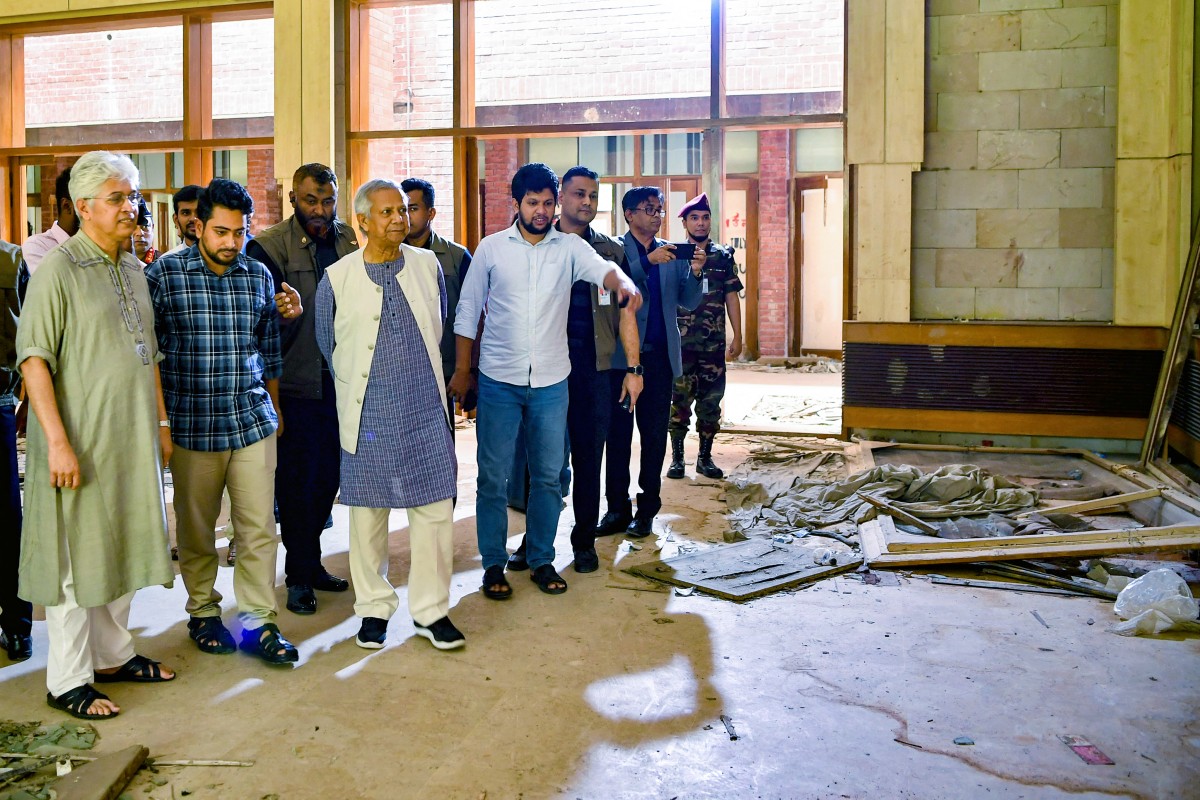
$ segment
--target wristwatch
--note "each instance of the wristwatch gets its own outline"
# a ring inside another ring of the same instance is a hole
[[[640,365],[629,366],[626,370],[627,374],[639,376],[643,376],[644,372],[643,366],[639,364]]]

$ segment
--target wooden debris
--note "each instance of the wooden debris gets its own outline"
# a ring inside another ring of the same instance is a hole
[[[1103,497],[1096,499],[1040,509],[1025,511],[1014,516],[1018,518],[1033,514],[1046,512],[1075,514],[1092,511],[1097,511],[1116,507],[1133,502],[1160,497],[1162,493],[1160,487],[1141,490]]]
[[[936,536],[938,532],[937,527],[928,523],[893,504],[889,501],[864,492],[856,492],[857,496],[892,517],[916,528],[932,536]]]
[[[1080,597],[1090,597],[1091,595],[1078,591],[1032,585],[1024,585],[1015,583],[973,579],[957,579],[939,575],[930,575],[930,581],[935,584],[1014,591],[1018,592]]]
[[[98,757],[55,782],[53,786],[58,800],[115,800],[144,762],[149,752],[144,746],[135,745],[105,756]]]
[[[1032,610],[1031,613],[1034,618],[1043,626],[1048,629],[1051,627],[1041,616],[1036,610]]]
[[[1115,600],[1117,596],[1116,592],[1095,581],[1085,578],[1065,578],[1007,563],[978,564],[984,573],[1025,580],[1036,584],[1075,591],[1110,600]]]

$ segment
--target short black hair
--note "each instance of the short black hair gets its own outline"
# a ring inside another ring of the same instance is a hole
[[[512,179],[511,192],[513,199],[520,203],[527,193],[539,194],[547,189],[551,190],[555,200],[557,201],[559,190],[559,181],[557,175],[545,164],[538,162],[525,164],[517,171]]]
[[[599,182],[599,176],[597,172],[581,165],[570,168],[562,177],[561,184],[564,188],[568,182],[574,178],[580,177]]]
[[[623,211],[631,211],[635,209],[645,201],[652,198],[657,199],[661,204],[664,200],[662,191],[657,186],[640,186],[629,190],[622,196],[622,207]]]
[[[180,203],[197,201],[204,188],[198,185],[190,184],[175,192],[172,198],[173,208],[174,214],[178,214]]]
[[[418,178],[407,178],[401,182],[400,187],[411,203],[411,193],[416,190],[421,192],[423,202],[427,208],[435,208],[435,189],[429,181]]]
[[[325,165],[317,162],[313,162],[299,166],[293,176],[293,186],[297,185],[307,178],[311,178],[320,186],[331,184],[337,187],[337,177],[333,170]]]
[[[62,202],[66,200],[69,206],[73,205],[69,189],[69,184],[71,168],[67,167],[58,174],[55,181],[55,201],[56,205],[55,212],[56,217],[61,209]]]
[[[240,212],[244,215],[253,214],[254,204],[251,197],[244,187],[236,182],[226,179],[216,178],[211,181],[207,188],[201,191],[197,208],[197,217],[203,222],[207,222],[212,216],[214,207],[221,207]]]

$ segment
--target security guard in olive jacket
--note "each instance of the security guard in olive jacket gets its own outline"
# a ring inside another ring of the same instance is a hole
[[[315,331],[315,291],[326,269],[359,246],[353,229],[336,218],[338,178],[327,166],[311,162],[296,169],[289,198],[295,215],[263,231],[246,245],[246,254],[266,265],[274,278],[277,304],[281,318],[281,340],[284,366],[280,384],[281,413],[275,489],[282,542],[286,550],[285,571],[288,592],[287,609],[298,614],[314,614],[318,606],[314,590],[341,592],[350,588],[347,580],[329,574],[321,562],[320,538],[338,491],[340,449],[334,385],[330,370],[318,347]]]

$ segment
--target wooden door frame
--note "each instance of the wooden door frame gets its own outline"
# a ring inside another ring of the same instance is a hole
[[[758,274],[759,234],[758,203],[759,181],[758,177],[726,177],[724,191],[741,190],[746,191],[746,217],[747,221],[746,234],[746,270],[743,290],[744,314],[745,323],[742,330],[743,346],[743,359],[754,360],[759,357],[758,318],[758,295],[759,281]],[[723,236],[723,220],[720,220],[716,233]],[[720,244],[730,244],[721,240]]]
[[[788,354],[799,355],[804,352],[802,320],[803,282],[804,258],[802,215],[803,209],[803,192],[807,190],[820,189],[828,191],[828,175],[812,175],[793,178],[791,196],[793,222],[792,255],[789,279],[790,284],[789,298],[790,312],[788,316]],[[840,351],[819,350],[809,350],[812,354],[836,358],[840,358]]]

